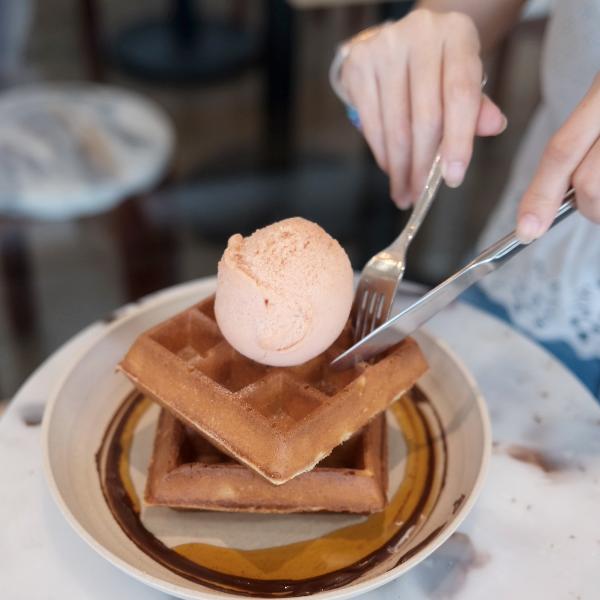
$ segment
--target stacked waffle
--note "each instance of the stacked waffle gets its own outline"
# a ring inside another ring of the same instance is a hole
[[[383,509],[386,503],[387,459],[385,409],[413,386],[426,369],[426,363],[416,343],[409,339],[397,345],[373,362],[340,372],[329,369],[329,362],[351,343],[349,326],[326,352],[297,367],[270,367],[253,362],[236,352],[222,336],[215,320],[211,297],[140,335],[119,366],[137,388],[162,406],[145,492],[146,503],[176,508],[255,512],[299,512],[320,511],[370,513]]]

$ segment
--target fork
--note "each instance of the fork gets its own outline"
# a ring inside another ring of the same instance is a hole
[[[354,341],[360,340],[388,319],[396,292],[405,270],[407,250],[431,206],[442,180],[441,156],[438,152],[428,174],[424,188],[416,202],[406,225],[396,240],[389,246],[371,258],[362,271],[353,304]]]
[[[397,290],[405,272],[407,251],[430,208],[442,181],[441,151],[438,150],[425,182],[424,188],[414,205],[413,210],[406,225],[401,233],[392,244],[371,258],[362,271],[355,295],[352,309],[355,343],[364,337],[388,319]],[[487,81],[487,73],[482,74],[481,89],[485,88]]]

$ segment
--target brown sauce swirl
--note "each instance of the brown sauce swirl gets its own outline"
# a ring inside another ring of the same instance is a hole
[[[105,499],[114,517],[127,536],[145,553],[162,565],[186,579],[216,590],[250,596],[286,597],[307,595],[344,586],[369,575],[370,571],[384,572],[408,560],[433,539],[444,526],[439,527],[419,543],[403,553],[398,549],[422,524],[435,506],[445,481],[447,465],[446,443],[439,418],[433,406],[422,392],[415,388],[411,393],[398,401],[391,409],[407,439],[409,450],[404,480],[383,512],[370,516],[361,522],[327,534],[316,540],[257,550],[241,550],[196,543],[185,544],[172,548],[167,546],[145,527],[141,517],[140,502],[129,478],[129,451],[136,424],[151,404],[139,394],[134,393],[127,397],[109,424],[96,458],[98,471]],[[333,565],[347,558],[348,564],[322,572],[328,556],[336,556]],[[277,567],[268,570],[269,561],[280,564],[282,551],[290,556],[283,571]],[[314,569],[311,561],[305,560],[308,544],[312,544],[310,552],[317,552]],[[246,572],[250,563],[257,565],[250,577]],[[367,549],[360,555],[359,548]],[[277,576],[282,571],[287,577]]]

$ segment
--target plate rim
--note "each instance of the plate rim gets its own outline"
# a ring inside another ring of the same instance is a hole
[[[164,592],[187,600],[243,597],[238,594],[230,594],[207,588],[191,591],[176,584],[169,583],[117,556],[97,540],[79,521],[69,508],[55,480],[49,454],[50,422],[64,385],[84,357],[101,341],[116,329],[145,312],[153,310],[189,295],[193,295],[196,288],[208,287],[216,283],[216,277],[208,276],[163,289],[117,309],[114,321],[106,325],[103,331],[75,354],[50,390],[43,417],[41,435],[43,473],[53,501],[69,525],[92,549],[116,568],[144,584]],[[318,592],[309,596],[321,600],[337,598],[351,598],[378,588],[401,576],[400,570],[407,571],[439,548],[459,527],[471,510],[480,495],[488,473],[492,447],[491,421],[485,400],[474,377],[446,342],[428,332],[425,327],[414,334],[416,338],[422,337],[440,348],[451,360],[469,385],[479,414],[483,436],[483,444],[480,467],[470,494],[438,535],[406,561],[379,575],[355,584],[351,583],[344,587]],[[270,597],[253,597],[257,600],[274,600]]]

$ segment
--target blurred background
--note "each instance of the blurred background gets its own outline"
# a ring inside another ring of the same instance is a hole
[[[214,273],[230,233],[246,233],[275,220],[296,214],[317,221],[345,246],[356,269],[398,234],[406,217],[389,201],[386,178],[378,171],[360,135],[351,126],[328,84],[328,67],[337,43],[363,28],[386,19],[402,17],[411,7],[411,2],[319,0],[0,0],[0,400],[8,400],[29,373],[62,343],[90,322],[107,317],[116,307],[163,287]],[[459,190],[443,190],[410,252],[407,277],[431,286],[455,269],[467,257],[506,180],[519,140],[538,100],[538,61],[548,8],[542,1],[528,4],[520,26],[487,62],[487,91],[509,116],[509,128],[498,140],[479,140],[466,182]]]

